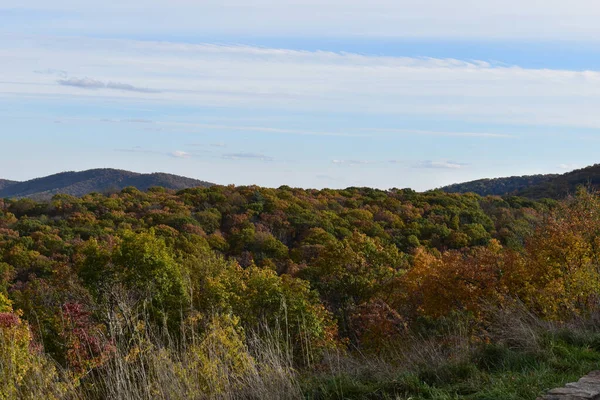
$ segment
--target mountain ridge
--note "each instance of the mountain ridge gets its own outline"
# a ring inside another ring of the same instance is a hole
[[[0,191],[14,184],[19,183],[16,181],[8,180],[4,179],[0,179]]]
[[[38,200],[51,198],[54,194],[69,194],[77,197],[96,192],[105,192],[113,190],[121,190],[126,187],[135,187],[141,190],[146,190],[151,187],[162,187],[177,190],[195,187],[205,187],[214,185],[209,182],[166,173],[138,173],[124,170],[105,168],[80,171],[68,171],[20,182],[5,180],[0,180],[0,198],[30,198]]]
[[[493,195],[503,196],[515,193],[528,187],[534,186],[552,179],[559,176],[558,174],[539,174],[535,175],[528,175],[493,178],[484,178],[465,182],[457,183],[441,187],[440,190],[450,193],[467,193],[472,192],[482,196]]]
[[[67,171],[21,182],[0,178],[0,198],[31,198],[37,200],[46,200],[57,194],[68,194],[78,197],[95,192],[103,193],[122,190],[126,187],[135,187],[140,190],[145,191],[152,187],[163,187],[167,189],[179,190],[196,187],[207,187],[215,185],[209,182],[168,173],[140,173],[124,170],[108,168],[100,168],[81,171]],[[600,190],[600,163],[589,166],[562,174],[543,174],[481,179],[444,186],[437,189],[449,193],[475,193],[480,195],[517,196],[533,199],[551,198],[560,199],[574,193],[580,185],[593,190]]]
[[[600,190],[600,164],[595,164],[590,166],[575,170],[562,174],[550,174],[517,176],[500,178],[482,179],[462,183],[452,184],[438,189],[450,193],[466,193],[471,192],[476,193],[482,196],[493,195],[506,196],[511,195],[535,199],[549,198],[554,199],[560,199],[576,192],[578,187],[583,186],[593,190]]]

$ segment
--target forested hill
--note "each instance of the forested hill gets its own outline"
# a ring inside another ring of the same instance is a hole
[[[19,182],[13,181],[8,180],[0,179],[0,190],[2,190],[14,184],[18,183]]]
[[[454,184],[440,188],[442,190],[449,193],[475,193],[482,196],[493,195],[498,195],[500,196],[512,194],[547,182],[560,176],[561,175],[548,175],[515,176],[502,178],[482,179],[461,183]]]
[[[600,247],[600,196],[583,192],[563,201],[535,201],[518,197],[489,196],[360,188],[324,190],[217,185],[174,191],[154,189],[143,192],[132,187],[106,195],[95,193],[79,197],[62,194],[41,203],[28,198],[0,200],[0,366],[0,395],[3,400],[46,398],[58,400],[137,399],[339,399],[343,390],[345,399],[458,398],[465,392],[473,399],[534,399],[543,390],[561,384],[598,367],[600,336],[597,329]]]
[[[0,180],[0,198],[21,198],[26,197],[41,200],[48,199],[57,194],[67,194],[75,196],[82,196],[94,192],[105,192],[113,190],[120,190],[126,187],[134,187],[140,190],[146,190],[151,187],[161,187],[178,190],[195,187],[207,187],[213,184],[203,181],[170,174],[160,173],[144,174],[121,170],[111,169],[93,169],[80,172],[64,172],[23,182],[16,182]]]
[[[513,195],[535,199],[549,198],[560,199],[576,192],[577,188],[581,186],[596,190],[600,189],[600,164],[596,164],[591,166],[559,175],[554,174],[513,177],[490,179],[484,179],[442,187],[441,190],[451,193],[462,193],[473,192],[483,196],[490,195]]]

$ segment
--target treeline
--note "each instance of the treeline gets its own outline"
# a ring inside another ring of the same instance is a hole
[[[328,392],[289,381],[298,370],[309,376],[325,367],[329,354],[370,354],[385,358],[391,348],[401,352],[408,338],[435,336],[449,323],[464,326],[471,343],[486,344],[494,340],[490,328],[499,310],[519,309],[545,321],[566,322],[595,313],[600,284],[600,199],[585,192],[561,202],[427,192],[357,188],[336,190],[215,186],[175,192],[155,187],[144,193],[131,187],[110,195],[91,194],[79,198],[59,194],[47,203],[25,199],[0,201],[0,383],[0,398],[32,398],[46,392],[46,398],[167,398],[161,390],[179,391],[182,398],[266,398],[310,396],[325,398]],[[383,394],[409,393],[413,389],[391,385]],[[266,387],[277,383],[280,393]]]

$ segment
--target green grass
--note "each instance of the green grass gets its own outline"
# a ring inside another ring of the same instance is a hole
[[[305,377],[303,381],[303,387],[307,399],[313,400],[342,399],[379,399],[442,400],[461,399],[484,400],[527,400],[534,399],[544,391],[577,380],[591,371],[600,368],[600,334],[576,334],[565,331],[543,337],[540,350],[525,352],[497,345],[486,345],[474,351],[462,361],[435,366],[397,374],[369,370],[351,373],[346,372]]]

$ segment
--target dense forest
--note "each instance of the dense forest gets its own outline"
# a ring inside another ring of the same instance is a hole
[[[600,362],[600,335],[597,330],[600,277],[600,197],[582,190],[562,201],[447,193],[351,188],[343,190],[215,186],[174,191],[155,187],[145,192],[130,187],[111,194],[57,195],[45,203],[28,199],[0,200],[0,399],[238,399],[399,399],[524,399],[587,372]]]

